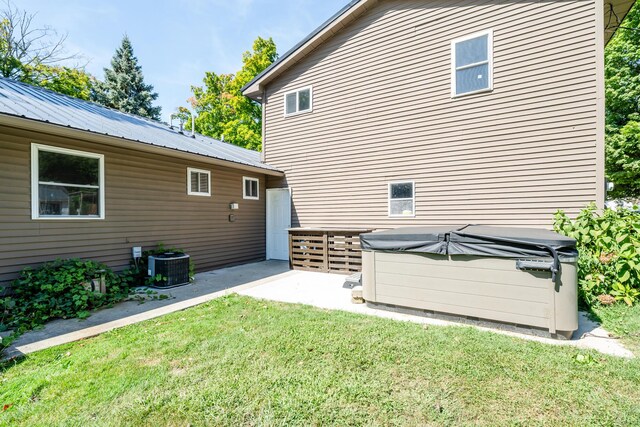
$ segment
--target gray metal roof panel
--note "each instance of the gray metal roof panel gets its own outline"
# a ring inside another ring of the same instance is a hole
[[[195,138],[181,133],[165,124],[135,115],[125,113],[47,90],[0,77],[0,114],[10,115],[100,134],[127,139],[132,141],[241,164],[269,170],[278,170],[261,161],[260,153],[204,136],[197,134]]]

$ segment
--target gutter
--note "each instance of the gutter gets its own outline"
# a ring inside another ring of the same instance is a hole
[[[273,176],[280,177],[284,176],[284,172],[271,167],[266,168],[192,152],[179,150],[174,148],[161,146],[137,140],[114,136],[93,131],[80,129],[39,120],[30,119],[5,113],[0,113],[0,125],[24,131],[28,131],[80,140],[91,143],[100,143],[112,146],[129,148],[133,145],[139,151],[158,154],[187,160],[196,161]]]

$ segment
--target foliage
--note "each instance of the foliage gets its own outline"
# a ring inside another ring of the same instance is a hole
[[[185,124],[191,126],[192,115],[189,109],[185,107],[179,106],[175,112],[171,114],[171,120],[178,120],[180,125],[181,129],[184,129]]]
[[[40,64],[34,67],[25,68],[25,73],[22,79],[23,82],[38,86],[63,94],[84,100],[89,100],[94,82],[96,81],[94,77],[82,69],[63,66],[49,66]]]
[[[145,83],[141,68],[135,55],[130,39],[125,35],[120,46],[111,60],[111,68],[104,68],[105,76],[104,82],[97,81],[93,87],[91,96],[93,100],[105,106],[129,113],[138,115],[156,120],[160,120],[161,107],[152,105],[159,95],[153,91],[153,86]]]
[[[602,323],[602,327],[617,337],[620,338],[625,347],[634,352],[637,357],[640,357],[640,304],[629,307],[625,304],[616,304],[609,306],[597,306],[592,307],[592,312],[596,318],[594,319]]]
[[[67,259],[46,263],[36,269],[28,267],[22,270],[19,278],[14,281],[13,288],[11,315],[8,322],[8,326],[22,332],[44,324],[50,320],[60,318],[87,317],[89,310],[119,301],[128,296],[129,285],[104,265],[93,261],[77,259]],[[93,279],[99,278],[101,274],[105,275],[107,294],[101,294],[91,290],[91,284]]]
[[[125,327],[98,337],[37,352],[18,363],[8,363],[1,375],[0,405],[14,405],[2,414],[1,422],[14,427],[40,425],[134,425],[301,426],[330,425],[369,426],[548,425],[553,426],[640,425],[640,359],[627,360],[567,346],[554,346],[465,327],[430,326],[293,304],[275,303],[234,295],[156,319]]]
[[[235,74],[217,74],[213,72],[206,72],[203,80],[204,86],[191,86],[193,96],[190,101],[197,114],[195,121],[196,131],[202,134],[226,141],[250,149],[261,150],[262,118],[261,105],[254,101],[242,95],[241,88],[270,65],[277,57],[276,46],[272,38],[266,39],[259,37],[253,43],[252,51],[244,52],[242,60],[243,64],[242,69]]]
[[[611,295],[617,300],[632,305],[638,298],[640,287],[640,213],[623,209],[605,209],[600,215],[593,204],[581,212],[574,221],[560,210],[555,216],[554,230],[575,239],[580,255],[578,263],[579,284],[581,296],[590,305],[595,305],[600,295]]]
[[[69,67],[61,64],[78,56],[74,54],[68,55],[64,53],[64,43],[66,39],[66,35],[59,36],[57,32],[49,27],[35,28],[32,23],[35,15],[15,8],[9,1],[0,12],[0,76],[17,80],[29,84],[46,88],[56,92],[83,99],[88,101],[94,78],[81,67]]]
[[[152,286],[158,283],[166,280],[166,278],[158,275],[153,277],[148,277],[148,260],[149,256],[161,255],[167,253],[183,254],[186,252],[182,249],[176,248],[166,248],[163,243],[158,243],[156,247],[142,252],[142,256],[138,261],[132,260],[131,263],[130,268],[122,273],[123,280],[124,280],[128,283],[130,287],[143,286]],[[195,274],[195,265],[190,258],[189,271],[189,276],[192,281]]]
[[[34,14],[15,8],[10,1],[6,1],[4,8],[0,12],[0,76],[20,80],[28,70],[45,65],[55,65],[76,58],[76,54],[65,54],[64,45],[67,35],[59,35],[56,30],[48,26],[38,28],[33,25]]]
[[[640,56],[640,31],[631,29],[640,28],[640,4],[636,3],[629,12],[623,23],[624,28],[619,28],[614,36],[607,45],[605,51],[605,69],[606,125],[606,168],[608,178],[615,183],[616,187],[610,196],[614,198],[625,198],[640,197],[640,124]]]

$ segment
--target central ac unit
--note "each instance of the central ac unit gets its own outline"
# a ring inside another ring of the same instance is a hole
[[[160,275],[163,279],[154,281],[153,287],[162,288],[168,288],[186,284],[190,282],[189,272],[190,256],[186,254],[168,253],[148,257],[148,276],[153,277]]]

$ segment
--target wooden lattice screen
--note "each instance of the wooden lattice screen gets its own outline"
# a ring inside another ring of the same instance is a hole
[[[359,235],[370,230],[344,230],[322,229],[290,229],[289,233],[290,253],[290,264],[293,269],[313,271],[343,273],[361,272],[361,253]]]

